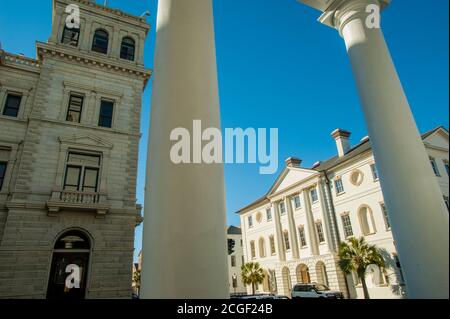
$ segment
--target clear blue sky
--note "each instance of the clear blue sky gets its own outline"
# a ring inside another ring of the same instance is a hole
[[[224,127],[279,128],[279,142],[280,172],[285,158],[295,156],[303,159],[304,166],[308,167],[318,160],[324,160],[335,155],[336,151],[330,132],[338,126],[352,132],[352,144],[356,143],[367,134],[343,41],[335,31],[316,22],[319,13],[292,0],[214,0],[217,51],[222,121]],[[418,125],[422,132],[440,125],[448,127],[449,71],[448,30],[448,0],[394,0],[383,14],[382,25],[388,43]],[[2,1],[0,13],[0,40],[5,50],[35,57],[35,40],[44,41],[48,38],[51,28],[51,0],[25,0],[20,2],[12,1]],[[274,181],[277,175],[259,175],[258,165],[227,165],[225,170],[227,191],[227,214],[229,224],[240,224],[235,211],[263,195]],[[146,67],[152,68],[155,36],[156,0],[110,0],[109,5],[137,15],[150,9],[152,29],[146,44]],[[151,84],[144,93],[138,188],[138,201],[144,204],[145,163],[151,99]],[[136,253],[141,247],[141,226],[136,231]]]

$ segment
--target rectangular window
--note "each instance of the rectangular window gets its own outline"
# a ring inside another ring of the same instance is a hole
[[[430,157],[430,162],[434,172],[436,176],[440,176],[440,174],[439,170],[437,166],[437,164],[434,158]]]
[[[100,156],[74,153],[69,153],[68,159],[66,167],[66,171],[64,183],[64,189],[71,191],[80,191],[94,193],[98,191],[98,184],[100,164]]]
[[[236,256],[231,256],[231,267],[236,267]]]
[[[0,190],[2,190],[3,185],[6,173],[7,163],[1,162],[0,163]]]
[[[3,111],[3,115],[13,117],[17,117],[19,112],[22,96],[14,94],[8,94],[7,96],[5,105]]]
[[[301,207],[301,202],[300,197],[301,196],[297,195],[295,196],[294,197],[294,203],[295,209],[300,209]]]
[[[316,228],[319,241],[319,243],[324,243],[325,241],[325,239],[323,229],[322,223],[323,222],[319,221],[317,222],[316,223]]]
[[[342,179],[337,179],[336,181],[335,179],[335,183],[336,193],[338,195],[344,193],[344,188]]]
[[[114,106],[114,102],[103,100],[101,102],[99,118],[99,122],[98,125],[102,127],[110,128],[112,127],[112,123]]]
[[[266,213],[267,221],[271,221],[272,219],[272,213],[271,208],[267,208],[269,209],[266,209]]]
[[[78,46],[80,31],[80,29],[74,28],[69,28],[66,26],[65,25],[63,32],[61,43],[66,44],[77,47]]]
[[[249,216],[248,219],[249,228],[253,227],[253,221],[252,216]]]
[[[446,170],[448,176],[450,176],[450,174],[449,161],[445,160],[444,161],[444,166]]]
[[[378,170],[375,164],[371,164],[373,165],[370,165],[373,178],[374,182],[375,181],[379,180],[379,177]]]
[[[242,261],[241,259],[242,263],[243,266],[245,263],[245,261],[244,256],[241,257]]]
[[[386,228],[388,231],[391,227],[389,220],[388,213],[386,207],[384,203],[382,203],[381,206],[386,227]]]
[[[345,237],[347,238],[353,236],[353,233],[352,226],[349,214],[345,214],[341,216],[342,221],[344,230]]]
[[[256,256],[255,242],[253,241],[250,242],[251,254],[251,258],[255,258]]]
[[[299,234],[299,238],[300,244],[302,248],[307,246],[306,236],[305,233],[305,229],[303,225],[302,225],[298,227]]]
[[[279,206],[281,216],[282,214],[283,216],[286,212],[286,208],[284,200],[283,202],[280,202]]]
[[[283,234],[284,242],[285,246],[285,250],[288,251],[290,250],[290,246],[289,235],[288,231],[284,231]]]
[[[79,95],[75,95],[71,94],[69,100],[68,112],[67,113],[66,121],[77,123],[80,123],[84,97]]]
[[[310,193],[311,197],[311,201],[314,203],[318,201],[318,196],[317,189],[315,188],[313,189],[311,189]]]
[[[448,210],[450,210],[450,206],[449,197],[445,196],[443,197],[444,199],[444,201],[446,205]],[[1,182],[0,185],[1,186]],[[0,188],[1,190],[1,187]]]
[[[275,240],[273,235],[272,234],[269,238],[270,246],[271,255],[274,255],[276,253],[275,246]]]

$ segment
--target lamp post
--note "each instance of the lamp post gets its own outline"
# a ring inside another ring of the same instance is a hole
[[[449,298],[449,216],[443,200],[441,191],[433,172],[425,149],[380,27],[372,24],[371,18],[378,18],[373,9],[382,9],[389,4],[391,0],[300,0],[298,1],[323,12],[319,20],[323,24],[337,29],[344,40],[351,63],[368,129],[373,152],[379,171],[382,190],[392,227],[392,231],[404,272],[408,295],[411,298]]]

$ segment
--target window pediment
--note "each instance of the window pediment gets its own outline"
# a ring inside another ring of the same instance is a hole
[[[106,140],[94,135],[72,135],[68,136],[61,136],[59,139],[62,144],[66,144],[69,146],[78,146],[91,147],[108,149],[112,149],[113,145],[110,141]]]

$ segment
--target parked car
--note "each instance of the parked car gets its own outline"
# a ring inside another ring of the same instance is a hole
[[[275,299],[289,299],[288,297],[279,295],[271,294],[256,294],[254,295],[250,295],[232,296],[231,299],[249,300],[253,300],[258,299],[256,300]]]
[[[292,299],[303,298],[317,298],[338,299],[343,299],[343,294],[339,291],[334,291],[329,289],[326,285],[322,284],[312,283],[307,284],[296,284],[293,288],[291,293]]]

